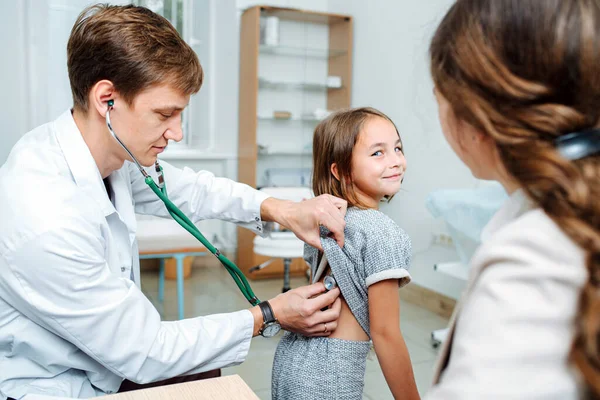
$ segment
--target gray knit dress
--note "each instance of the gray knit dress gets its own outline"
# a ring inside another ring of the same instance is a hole
[[[411,243],[408,235],[388,217],[379,211],[349,208],[346,215],[345,244],[341,249],[325,228],[321,228],[321,242],[331,271],[349,308],[370,339],[368,299],[368,287],[377,282],[389,279],[398,279],[401,287],[411,280],[407,270],[411,256]],[[362,400],[366,359],[371,346],[371,341],[352,341],[322,337],[308,338],[298,334],[286,332],[278,345],[275,355],[272,374],[272,400]],[[320,279],[318,249],[305,245],[304,258],[310,265],[314,283]]]

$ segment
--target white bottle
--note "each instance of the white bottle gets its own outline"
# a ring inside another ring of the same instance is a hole
[[[277,46],[279,43],[279,18],[275,16],[266,17],[265,32],[265,39],[264,44],[270,46]]]

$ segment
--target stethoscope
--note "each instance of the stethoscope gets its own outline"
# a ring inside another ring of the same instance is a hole
[[[112,128],[109,113],[114,105],[114,100],[109,100],[106,115],[106,124],[111,134],[131,158],[145,179],[145,182],[164,203],[169,213],[175,221],[190,233],[206,247],[219,260],[229,273],[246,299],[254,306],[261,302],[254,293],[249,283],[244,275],[239,268],[208,241],[197,228],[177,206],[168,199],[163,170],[158,161],[155,162],[155,167],[158,177],[158,186],[153,179],[145,170],[124,143],[121,141]]]

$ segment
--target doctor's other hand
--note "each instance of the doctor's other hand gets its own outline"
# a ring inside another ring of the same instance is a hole
[[[339,317],[341,309],[341,302],[339,298],[340,290],[336,288],[326,293],[323,283],[319,282],[314,284],[297,288],[281,294],[269,301],[273,309],[275,316],[283,329],[310,337],[315,336],[329,336],[337,327],[337,321]],[[321,310],[327,307],[326,311]]]
[[[339,246],[343,248],[344,242],[345,216],[347,208],[347,201],[330,195],[325,194],[314,198],[296,202],[280,200],[272,198],[265,200],[261,206],[261,214],[265,220],[272,220],[289,229],[300,239],[310,245],[322,251],[319,226],[322,225],[329,229]]]

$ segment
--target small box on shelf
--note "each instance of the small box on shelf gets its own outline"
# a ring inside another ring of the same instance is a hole
[[[339,76],[328,76],[327,79],[326,83],[328,88],[341,88],[342,86],[342,78]]]
[[[273,111],[273,118],[278,119],[289,119],[292,117],[292,113],[288,111]]]

